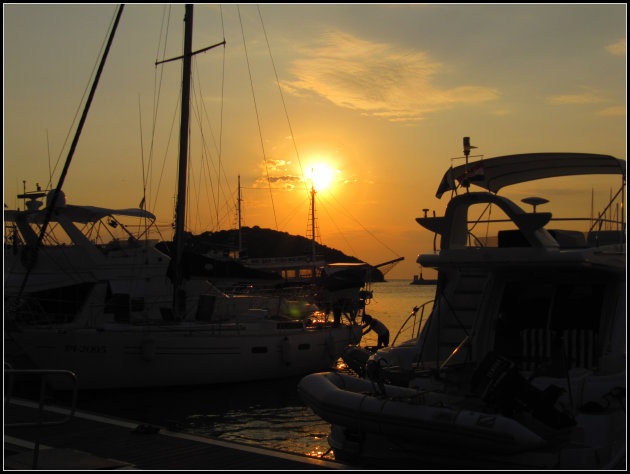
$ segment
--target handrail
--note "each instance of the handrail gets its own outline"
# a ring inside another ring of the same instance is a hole
[[[411,338],[415,337],[419,332],[421,328],[424,317],[424,313],[426,305],[432,304],[435,300],[431,300],[426,302],[419,307],[414,307],[412,311],[405,321],[404,321],[393,340],[391,346],[394,346],[396,341],[403,331],[408,322],[413,319],[411,330]],[[419,310],[420,312],[420,319],[418,324],[416,326],[416,317]]]
[[[64,424],[70,421],[74,415],[77,404],[78,382],[76,374],[69,370],[37,369],[12,369],[9,364],[5,364],[4,374],[9,377],[6,386],[4,406],[5,415],[13,395],[14,381],[15,375],[32,375],[41,377],[40,394],[38,403],[37,420],[35,421],[12,423],[4,423],[4,428],[27,427],[40,428],[46,426],[55,426]],[[69,414],[59,420],[47,421],[42,421],[42,416],[44,409],[44,403],[46,392],[46,378],[51,375],[56,375],[69,377],[72,382],[72,401]],[[39,436],[36,437],[33,453],[33,469],[37,469],[38,465],[39,449],[40,445]]]

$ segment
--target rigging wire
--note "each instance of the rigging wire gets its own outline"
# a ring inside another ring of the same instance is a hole
[[[146,197],[146,184],[144,156],[143,133],[142,121],[141,104],[140,96],[138,93],[138,107],[139,113],[140,147],[141,160],[142,176],[142,199],[141,203],[140,208],[144,208]]]
[[[214,201],[214,187],[212,184],[212,176],[209,169],[208,147],[203,125],[203,114],[201,110],[203,107],[201,85],[196,85],[193,80],[191,83],[191,110],[199,128],[201,146],[200,159],[200,173],[195,173],[193,169],[194,163],[190,159],[189,168],[189,182],[192,187],[197,186],[198,190],[191,195],[196,197],[196,205],[197,209],[196,216],[198,226],[200,223],[200,214],[201,190],[203,186],[204,177],[207,177],[208,186],[213,196],[212,203],[208,200],[209,194],[204,192],[207,202],[208,208],[212,213],[212,209]],[[198,69],[194,61],[192,66],[198,75]],[[211,126],[209,131],[212,132]]]
[[[123,11],[124,5],[120,5],[117,10],[115,18],[111,25],[106,44],[90,89],[89,95],[87,99],[72,142],[60,176],[56,187],[53,191],[49,206],[47,210],[35,244],[31,252],[27,257],[26,271],[18,293],[18,299],[22,296],[28,280],[36,261],[38,250],[42,243],[48,226],[52,218],[57,201],[72,161],[83,128],[103,70],[107,58]]]
[[[240,8],[237,4],[237,8],[243,42],[248,70],[250,83],[255,111],[256,115],[260,141],[262,150],[268,184],[268,186],[276,228],[278,230],[277,216],[273,196],[266,153],[265,152],[264,143],[260,123],[260,118],[257,105],[255,93],[253,85],[253,81],[245,37],[240,9]]]
[[[97,55],[91,72],[82,95],[67,133],[52,171],[49,170],[49,180],[45,188],[46,189],[51,189],[53,176],[61,160],[67,145],[80,113],[81,113],[86,96],[91,87],[91,84],[98,68],[101,57],[108,41],[108,37],[106,35],[101,45],[101,47]],[[117,11],[114,12],[107,31],[111,31],[117,16]]]
[[[293,144],[300,169],[300,173],[302,177],[306,193],[308,194],[309,192],[304,173],[300,156],[293,131],[286,104],[280,83],[279,78],[271,50],[269,41],[260,9],[260,5],[257,5],[257,9],[268,50],[271,63],[273,69],[282,103]]]
[[[204,187],[202,181],[207,180],[212,196],[206,195],[208,200],[207,206],[211,213],[217,215],[217,226],[219,221],[219,205],[222,195],[227,199],[222,192],[221,175],[225,176],[225,182],[228,182],[222,163],[222,145],[223,113],[225,74],[225,49],[224,47],[221,84],[220,129],[219,127],[218,139],[211,126],[209,128],[213,146],[208,147],[208,138],[204,127],[205,123],[210,124],[207,109],[202,99],[203,95],[199,71],[193,60],[193,65],[195,72],[191,86],[191,93],[195,98],[191,107],[201,135],[201,169],[196,172],[192,168],[188,170],[187,176],[196,178],[196,182],[188,178],[186,192],[191,195],[191,188],[197,196],[197,224],[200,224],[201,213],[199,212],[202,198],[200,194]],[[157,185],[153,184],[155,191],[154,208],[157,204],[160,188],[164,177],[171,141],[174,135],[177,118],[177,112],[182,104],[178,102],[173,115],[166,148],[164,155]],[[159,60],[160,56],[165,59],[168,40],[168,28],[171,10],[170,5],[164,13],[156,58],[156,66],[169,61]],[[156,128],[160,98],[162,87],[163,70],[155,78],[154,118],[151,149],[153,150],[156,136]],[[211,159],[210,148],[215,150],[218,157],[218,166],[215,166],[215,161]],[[223,11],[221,6],[222,33],[224,37],[225,28],[223,24]],[[201,52],[222,44],[218,44],[196,52]],[[189,205],[188,212],[192,214],[192,209]],[[189,129],[189,136],[193,132]],[[151,169],[155,168],[151,164]],[[155,162],[154,158],[151,163]]]
[[[354,217],[337,199],[332,193],[328,193],[334,200],[350,218],[356,222],[361,228],[373,238],[396,256],[400,257],[400,255],[392,249],[379,239]]]
[[[337,225],[328,211],[328,209],[324,206],[322,206],[324,210],[328,216],[330,221],[335,227],[343,239],[350,250],[354,255],[357,255],[357,253],[353,248],[349,241],[347,240],[345,235]]]
[[[222,152],[223,130],[224,99],[225,81],[226,47],[224,18],[222,5],[219,5],[221,24],[223,43],[224,41],[222,61],[221,92],[221,96],[219,116],[219,127],[218,154],[218,167],[219,171],[217,176],[218,182],[217,202],[216,206],[217,210],[217,227],[219,227],[219,214],[218,210],[219,206],[219,197],[221,188],[220,181],[220,173],[223,168],[222,165]],[[226,176],[226,182],[228,182],[228,189],[230,189],[229,183]]]
[[[223,175],[229,191],[230,187],[224,168],[222,165],[222,153],[221,148],[223,123],[220,118],[219,139],[216,138],[208,117],[208,111],[203,100],[202,83],[198,73],[198,69],[195,69],[197,73],[197,85],[193,84],[193,93],[197,99],[197,106],[194,110],[200,131],[203,150],[207,152],[203,155],[207,158],[202,162],[206,165],[203,169],[208,180],[212,195],[212,203],[208,203],[209,210],[213,208],[216,216],[216,227],[219,228],[221,220],[219,214],[221,207],[220,203],[223,196],[226,207],[231,207],[230,202],[231,196],[227,196],[221,183],[221,176]],[[217,164],[212,160],[204,131],[205,129],[203,125],[204,117],[207,123],[217,157]],[[213,175],[216,175],[216,194],[215,191],[215,186],[212,185]],[[222,84],[221,115],[222,117],[223,101],[223,84]],[[225,74],[223,67],[223,72],[222,83]],[[225,61],[225,49],[224,52],[224,57],[223,61]],[[200,182],[202,178],[200,174],[199,178]],[[199,190],[201,193],[201,185]]]
[[[154,149],[156,134],[156,130],[158,115],[164,72],[164,68],[159,68],[159,74],[157,65],[158,59],[166,57],[166,46],[168,42],[170,19],[171,9],[172,5],[165,5],[163,12],[162,23],[158,40],[158,44],[156,54],[156,66],[154,78],[153,118],[150,148],[149,151],[149,164],[146,171],[149,182],[153,184],[153,175]],[[166,155],[170,146],[177,109],[176,109],[172,120],[167,142],[166,150],[163,158],[161,172],[160,172],[156,188],[154,192],[155,198],[151,209],[157,208],[157,201],[166,163]],[[163,50],[160,57],[160,48]]]
[[[286,103],[281,87],[279,78],[273,57],[267,33],[264,24],[260,7],[260,5],[257,5],[257,9],[268,50],[272,67],[274,72],[279,93],[282,103],[285,115],[294,147],[300,170],[301,176],[307,196],[310,192],[308,188],[307,181],[304,172],[300,155],[295,138]],[[354,252],[349,243],[341,231],[328,212],[328,210],[324,208],[331,221],[335,226],[352,252]],[[353,218],[358,224],[376,240],[383,245],[395,255],[400,256],[377,238],[355,219]]]

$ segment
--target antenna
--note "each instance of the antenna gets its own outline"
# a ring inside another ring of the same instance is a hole
[[[463,137],[463,150],[465,157],[465,165],[464,174],[465,178],[462,182],[462,186],[468,189],[470,184],[467,177],[468,171],[468,161],[471,149],[476,148],[475,146],[470,145],[470,137]]]
[[[239,257],[242,250],[242,210],[241,205],[242,201],[241,190],[241,186],[240,175],[238,175],[238,194],[237,198],[238,204],[238,247]]]

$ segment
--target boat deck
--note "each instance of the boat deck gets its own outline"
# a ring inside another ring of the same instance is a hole
[[[5,406],[4,453],[4,470],[33,469],[34,447],[36,442],[40,444],[37,468],[50,470],[123,469],[164,470],[291,470],[341,469],[349,467],[340,463],[212,439],[169,430],[163,427],[141,425],[132,421],[119,419],[78,411],[66,424],[40,427],[7,427],[7,424],[35,420],[37,416],[37,403],[16,399],[9,406]],[[47,407],[41,418],[45,421],[59,420],[69,413],[68,409]]]

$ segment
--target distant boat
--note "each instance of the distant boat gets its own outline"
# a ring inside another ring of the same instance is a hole
[[[226,280],[227,285],[220,288],[227,292],[249,293],[258,289],[271,287],[310,286],[318,304],[328,310],[341,307],[344,314],[353,321],[360,311],[364,311],[366,305],[373,296],[370,285],[376,278],[381,279],[384,271],[379,269],[385,267],[389,270],[405,258],[401,257],[372,266],[364,262],[327,262],[325,258],[317,252],[316,232],[315,189],[311,185],[310,196],[311,203],[309,215],[311,255],[283,257],[266,256],[246,257],[247,251],[243,251],[243,229],[241,225],[241,185],[239,176],[237,197],[238,221],[238,248],[230,248],[224,245],[206,252],[201,258],[213,256],[220,259],[225,264],[239,265],[251,270],[252,275],[242,272],[243,278]],[[259,278],[255,272],[259,272]],[[277,279],[271,278],[275,275]]]
[[[413,280],[410,284],[415,285],[436,285],[438,281],[437,279],[424,279],[423,275],[421,270],[420,275],[414,275],[414,279]]]
[[[604,211],[612,209],[617,197],[624,203],[626,162],[611,156],[576,153],[539,153],[491,158],[449,169],[437,193],[462,186],[465,192],[451,197],[443,217],[417,218],[420,225],[440,236],[440,252],[419,255],[418,263],[438,270],[440,275],[430,316],[417,313],[417,307],[407,320],[413,325],[412,338],[372,354],[358,353],[354,360],[367,362],[357,370],[364,378],[338,373],[309,374],[300,381],[298,389],[304,401],[332,427],[328,439],[337,459],[373,466],[450,469],[560,469],[621,469],[626,457],[626,248],[625,221],[600,214],[586,232],[566,229],[568,219],[553,219],[551,212],[527,212],[497,192],[502,186],[558,176],[604,174],[621,175],[621,186]],[[468,219],[471,205],[498,205],[514,229],[499,231],[494,248],[470,236],[478,219]],[[468,192],[468,183],[483,187],[485,192]],[[542,199],[528,199],[530,205],[542,205]],[[581,226],[590,219],[574,219]]]
[[[197,385],[248,381],[302,375],[331,368],[344,348],[361,340],[360,325],[327,321],[322,312],[303,295],[296,296],[283,292],[249,295],[227,295],[208,282],[214,277],[185,274],[184,234],[189,91],[192,50],[193,5],[186,5],[179,178],[174,245],[168,255],[156,248],[157,241],[147,238],[156,217],[144,209],[114,209],[68,204],[60,188],[21,195],[26,208],[5,211],[5,304],[5,336],[10,338],[17,353],[5,354],[5,361],[13,363],[24,355],[40,369],[64,369],[76,372],[79,389]],[[52,378],[48,381],[56,388],[67,388],[63,381]],[[212,260],[196,261],[212,274]],[[123,237],[110,239],[114,232],[122,232]]]

